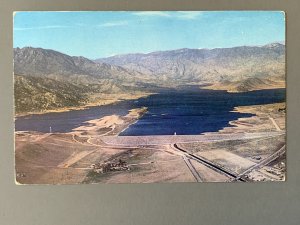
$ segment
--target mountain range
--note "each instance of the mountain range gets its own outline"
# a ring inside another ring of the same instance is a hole
[[[59,108],[84,105],[90,102],[90,96],[97,93],[114,94],[133,94],[139,92],[155,92],[159,88],[175,88],[179,85],[193,84],[200,85],[209,85],[205,88],[222,89],[230,91],[246,91],[285,86],[285,45],[278,43],[274,43],[262,46],[245,46],[229,48],[203,49],[182,49],[167,51],[161,51],[145,54],[128,54],[92,60],[82,57],[71,56],[52,50],[28,47],[14,49],[15,98],[16,112],[33,112]]]
[[[285,80],[285,45],[278,43],[273,43],[262,46],[245,46],[229,48],[203,49],[183,49],[168,51],[163,51],[146,54],[135,54],[119,55],[107,58],[94,60],[99,63],[106,63],[121,66],[125,68],[141,72],[141,73],[153,76],[158,80],[178,81],[178,83],[201,83],[214,84],[218,83],[223,84],[230,83],[238,85],[241,82],[254,78],[273,82]],[[255,89],[255,87],[249,87],[248,90]]]

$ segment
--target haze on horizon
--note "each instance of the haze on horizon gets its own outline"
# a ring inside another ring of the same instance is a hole
[[[263,45],[275,42],[285,42],[285,16],[283,12],[275,11],[237,11],[211,12],[207,11],[203,12],[195,11],[133,11],[131,12],[17,12],[14,17],[14,47],[24,47],[29,46],[56,50],[72,56],[83,56],[92,59],[130,53],[144,53],[185,48],[199,49],[200,48],[223,48],[239,46],[248,46]]]

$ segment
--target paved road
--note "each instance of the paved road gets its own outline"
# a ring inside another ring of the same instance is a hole
[[[183,149],[177,146],[177,144],[173,144],[174,148],[182,152],[186,155],[194,159],[198,162],[208,167],[213,170],[229,177],[233,180],[236,181],[240,181],[244,182],[246,181],[245,179],[241,177],[236,177],[239,175],[232,171],[231,171],[226,168],[220,166],[200,156],[197,156],[193,154],[189,153]]]
[[[280,127],[278,125],[274,119],[275,118],[273,118],[269,116],[269,118],[274,125],[277,131],[281,131]]]
[[[261,167],[265,166],[271,162],[275,160],[281,156],[285,153],[286,145],[283,145],[280,149],[266,158],[262,160],[262,161],[257,164],[254,165],[237,176],[236,179],[238,179],[242,177],[247,174],[256,169],[263,168]]]
[[[183,159],[189,169],[196,180],[198,182],[203,182],[203,181],[200,176],[196,169],[194,167],[191,163],[189,158],[187,158],[184,154]]]

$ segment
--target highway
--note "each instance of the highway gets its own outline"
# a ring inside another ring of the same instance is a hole
[[[237,174],[233,172],[210,161],[204,158],[199,156],[195,156],[194,154],[189,153],[185,150],[181,148],[176,144],[174,144],[173,147],[178,150],[182,152],[186,155],[194,159],[200,163],[212,169],[233,179],[233,181],[240,181],[244,182],[248,181],[243,177],[247,174],[256,169],[262,168],[262,167],[267,165],[271,162],[275,160],[284,154],[286,146],[284,145],[277,151],[266,158],[264,159],[260,162],[254,165],[243,172],[239,174]],[[190,169],[194,176],[195,177],[194,172]]]
[[[275,118],[273,118],[269,116],[269,118],[275,127],[277,131],[281,131],[280,127],[278,125],[274,119]]]
[[[154,142],[163,142],[165,146],[168,142],[172,149],[178,152],[182,156],[185,163],[197,182],[203,182],[203,180],[193,165],[192,165],[190,160],[192,159],[211,169],[228,177],[233,181],[247,182],[245,175],[256,169],[260,168],[275,160],[285,152],[285,145],[277,151],[260,162],[249,168],[240,174],[238,174],[228,169],[210,161],[205,158],[190,153],[178,146],[177,143],[202,142],[206,142],[230,140],[244,140],[260,138],[267,138],[282,135],[284,131],[278,130],[275,132],[268,132],[246,133],[222,134],[193,135],[191,136],[171,135],[167,136],[119,136],[110,137],[112,136],[97,137],[105,143],[101,144],[95,144],[91,142],[91,139],[95,139],[97,138],[88,137],[86,144],[77,141],[73,135],[73,140],[84,145],[88,144],[93,146],[97,146],[103,148],[109,148],[122,149],[126,148],[135,149],[141,146],[145,146],[145,149],[149,149],[146,146],[152,145],[154,146],[159,144]],[[85,152],[69,158],[59,166],[63,167],[68,167],[87,155],[96,151],[96,150],[93,151]]]
[[[194,154],[189,153],[185,150],[177,146],[179,145],[175,144],[174,143],[174,148],[180,151],[185,153],[188,156],[194,159],[200,163],[214,170],[215,171],[225,175],[229,177],[233,180],[245,182],[246,181],[244,178],[240,177],[238,177],[238,174],[236,174],[233,172],[225,168],[221,167],[220,166],[215,164],[210,161],[199,156],[195,156]]]
[[[191,163],[189,158],[188,158],[184,155],[183,154],[183,159],[189,169],[193,175],[197,182],[203,182],[203,181],[200,176],[196,169],[194,167]]]
[[[266,158],[262,160],[262,161],[257,164],[254,165],[242,173],[237,176],[236,179],[238,179],[244,176],[249,173],[255,169],[257,169],[262,168],[262,167],[267,165],[271,162],[275,160],[284,154],[285,152],[286,145],[283,145],[280,149]]]

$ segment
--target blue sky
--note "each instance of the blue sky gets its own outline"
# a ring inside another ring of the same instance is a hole
[[[210,48],[229,47],[247,45],[262,45],[273,42],[281,42],[285,40],[285,24],[284,13],[280,12],[264,11],[249,11],[203,12],[193,11],[187,12],[153,11],[137,12],[134,11],[130,12],[17,12],[14,17],[14,47],[23,47],[27,46],[38,47],[56,50],[74,56],[84,56],[92,59],[120,54],[133,53],[146,53],[155,51],[176,49],[183,48]]]

